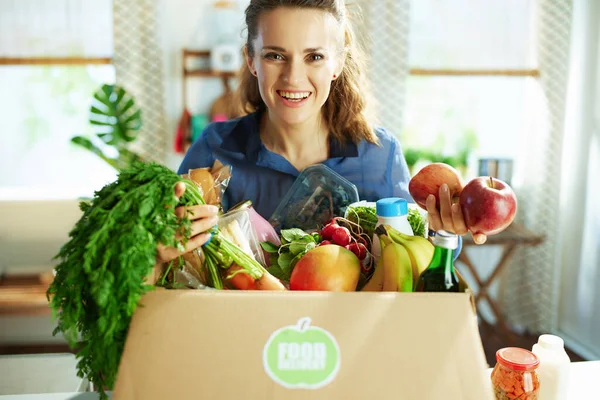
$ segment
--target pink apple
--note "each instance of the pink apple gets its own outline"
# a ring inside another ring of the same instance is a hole
[[[508,184],[498,179],[491,177],[483,176],[472,179],[462,190],[460,197],[460,203],[465,222],[468,229],[473,233],[477,234],[494,235],[499,233],[505,229],[511,224],[515,217],[517,209],[517,201],[515,193]]]
[[[439,209],[439,191],[442,184],[447,183],[450,193],[452,199],[457,199],[463,187],[460,175],[456,169],[449,165],[444,163],[431,163],[421,169],[409,182],[409,191],[414,201],[422,208],[426,210],[426,199],[432,193],[436,199],[436,205]]]

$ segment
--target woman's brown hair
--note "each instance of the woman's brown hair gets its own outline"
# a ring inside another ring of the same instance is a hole
[[[260,14],[280,7],[309,8],[325,11],[333,15],[340,25],[344,29],[343,68],[339,76],[332,81],[330,94],[323,107],[323,113],[331,135],[342,143],[348,140],[358,143],[362,140],[374,143],[379,143],[373,128],[368,121],[367,110],[367,82],[363,75],[365,70],[364,58],[360,49],[355,40],[348,18],[344,0],[251,0],[245,12],[245,19],[247,30],[246,50],[250,57],[254,56],[253,41],[257,38]],[[235,114],[241,115],[252,112],[265,110],[266,106],[260,94],[256,77],[252,73],[245,62],[239,74],[239,85],[236,91],[237,104],[242,109]]]

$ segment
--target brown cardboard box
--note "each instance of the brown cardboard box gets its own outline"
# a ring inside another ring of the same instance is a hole
[[[491,385],[475,317],[468,294],[285,292],[161,290],[147,293],[133,317],[112,398],[117,400],[192,399],[409,399],[493,400]]]

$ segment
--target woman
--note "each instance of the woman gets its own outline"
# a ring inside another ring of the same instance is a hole
[[[380,198],[393,196],[411,199],[407,189],[410,175],[398,140],[383,128],[371,126],[367,118],[362,59],[356,48],[343,0],[251,0],[246,10],[247,42],[244,50],[246,61],[240,76],[240,83],[237,93],[245,116],[225,122],[210,124],[187,153],[177,173],[182,174],[193,168],[210,167],[216,159],[232,167],[232,176],[224,197],[224,209],[244,200],[251,200],[258,213],[267,220],[301,171],[308,166],[318,163],[324,164],[356,185],[361,200],[375,201]],[[452,207],[447,188],[441,188],[439,212],[433,195],[427,203],[431,229],[444,229],[463,235],[467,233],[460,207]],[[188,249],[197,248],[209,239],[206,230],[217,222],[215,207],[198,206],[192,208],[196,220],[193,225],[194,236],[188,243]],[[178,255],[175,249],[162,249],[161,258],[166,261]],[[484,242],[485,236],[476,235],[475,242]],[[176,187],[176,194],[181,195],[183,187]]]

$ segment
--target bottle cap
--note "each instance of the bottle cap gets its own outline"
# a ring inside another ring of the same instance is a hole
[[[533,353],[525,349],[514,347],[510,347],[506,348],[502,348],[496,352],[496,358],[497,362],[504,366],[516,371],[530,371],[536,369],[540,362],[538,357]]]
[[[381,199],[376,202],[376,212],[378,216],[385,217],[394,217],[403,216],[408,214],[408,203],[406,199],[393,197],[391,198],[385,198]]]
[[[538,344],[542,347],[548,349],[556,350],[557,349],[561,349],[564,347],[564,343],[563,339],[557,336],[549,334],[544,334],[539,336],[538,340]]]
[[[433,244],[436,246],[454,250],[458,247],[458,237],[456,234],[448,232],[444,230],[438,230],[433,238]]]

